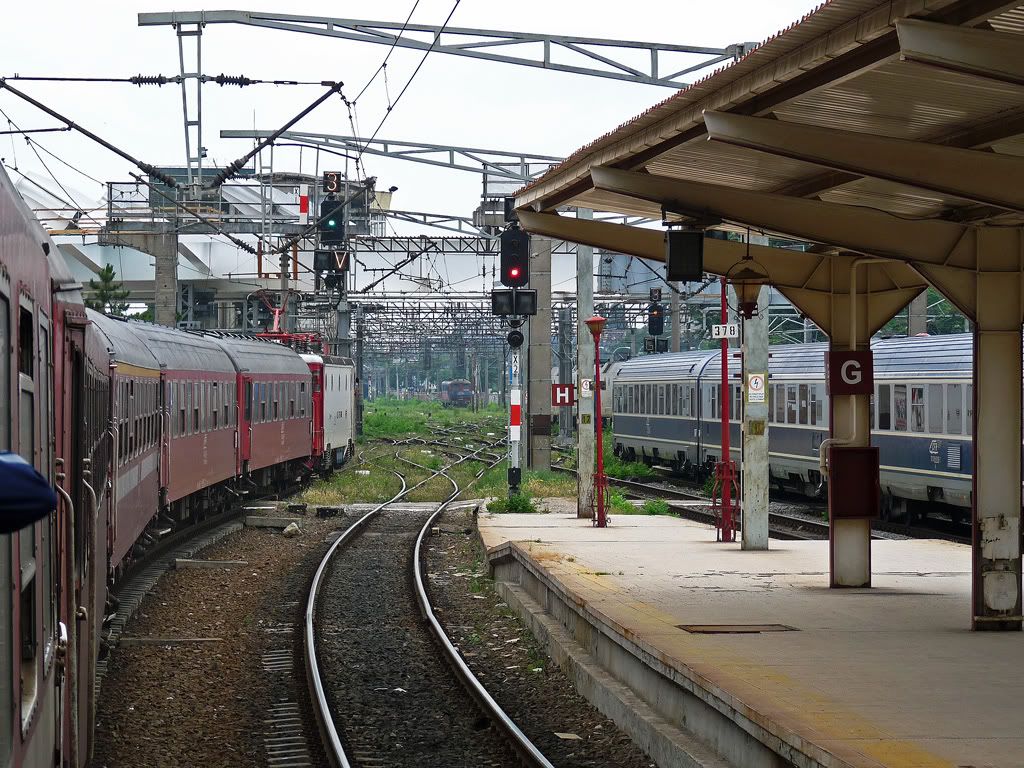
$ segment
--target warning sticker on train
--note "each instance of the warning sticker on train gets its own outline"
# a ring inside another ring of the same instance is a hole
[[[766,373],[752,373],[747,375],[747,403],[764,403],[766,400]]]

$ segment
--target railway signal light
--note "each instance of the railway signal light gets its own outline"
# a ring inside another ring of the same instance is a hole
[[[650,336],[661,336],[664,332],[664,311],[662,306],[656,302],[651,302],[648,306],[648,332]]]
[[[500,280],[503,285],[514,288],[523,287],[529,283],[530,236],[514,222],[503,231],[499,237],[500,251]]]
[[[507,342],[512,349],[517,349],[521,347],[525,340],[524,334],[520,331],[515,329],[508,333],[507,338]]]
[[[532,316],[537,314],[537,291],[532,289],[500,289],[492,291],[492,312],[495,316],[504,317],[517,315],[522,316]]]
[[[334,246],[343,244],[345,239],[345,229],[343,217],[345,204],[343,200],[329,199],[322,200],[320,207],[320,215],[318,221],[318,228],[321,246]]]

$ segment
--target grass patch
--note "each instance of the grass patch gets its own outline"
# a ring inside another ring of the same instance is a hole
[[[651,500],[644,503],[641,508],[642,513],[648,515],[672,515],[673,513],[668,503],[663,500]]]
[[[499,514],[524,513],[537,513],[538,510],[531,497],[523,493],[519,493],[511,496],[499,497],[493,500],[488,504],[487,508],[489,512]]]
[[[482,428],[501,434],[505,417],[504,410],[496,405],[485,407],[476,412],[462,408],[445,408],[440,402],[412,400],[407,401],[387,398],[377,398],[366,403],[364,414],[364,435],[366,439],[381,438],[393,439],[414,436],[430,437],[435,435],[438,427],[451,428],[469,425],[473,428]]]

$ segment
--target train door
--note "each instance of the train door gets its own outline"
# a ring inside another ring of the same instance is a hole
[[[159,412],[160,416],[159,423],[159,484],[161,489],[170,489],[170,463],[169,458],[171,425],[175,410],[174,397],[174,383],[168,383],[166,371],[161,371],[159,383]]]
[[[95,672],[96,644],[100,618],[95,613],[98,607],[95,575],[97,508],[97,486],[104,482],[105,467],[91,467],[93,436],[102,432],[107,425],[92,423],[101,417],[93,402],[100,394],[94,388],[88,375],[83,330],[69,322],[71,341],[70,377],[65,377],[65,385],[70,385],[70,395],[71,489],[74,508],[68,527],[70,546],[65,556],[70,559],[69,588],[69,655],[73,654],[74,666],[69,670],[65,680],[70,687],[70,759],[81,766],[89,757],[91,725],[94,719],[93,681]]]
[[[238,423],[240,471],[247,471],[249,461],[251,457],[252,431],[251,425],[253,401],[253,381],[251,376],[241,375],[239,379],[239,404],[240,416]]]

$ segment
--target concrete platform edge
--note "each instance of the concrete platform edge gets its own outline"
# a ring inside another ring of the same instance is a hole
[[[574,684],[577,690],[596,708],[612,720],[625,732],[662,768],[728,768],[727,764],[693,736],[661,717],[628,687],[612,676],[580,645],[573,639],[562,625],[551,617],[521,588],[508,582],[496,582],[497,592],[513,610],[519,613],[532,633],[545,648],[548,654]]]
[[[662,658],[663,654],[639,637],[632,635],[612,619],[568,588],[542,565],[518,542],[509,541],[487,550],[489,565],[497,583],[517,586],[530,597],[542,612],[556,621],[614,679],[624,685],[670,724],[693,734],[728,763],[748,767],[792,765],[801,768],[851,768],[851,764],[747,706],[729,693],[682,664],[668,664]]]

